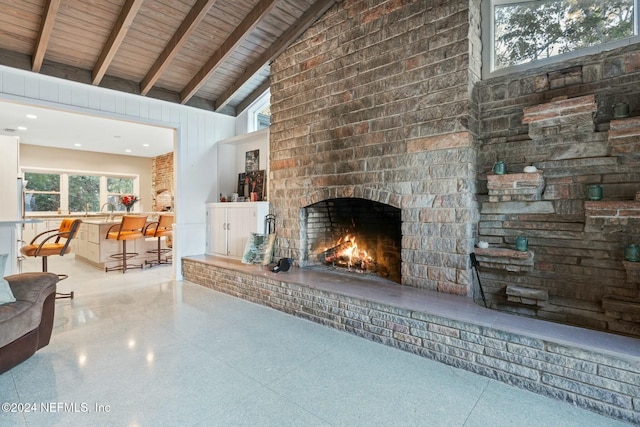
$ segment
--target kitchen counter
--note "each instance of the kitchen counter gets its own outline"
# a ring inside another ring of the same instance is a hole
[[[76,241],[75,258],[102,270],[108,267],[114,267],[122,263],[117,259],[111,258],[111,255],[121,253],[122,249],[122,241],[115,240],[106,238],[107,232],[112,226],[121,223],[121,217],[116,217],[110,220],[108,216],[103,218],[82,218],[82,223]],[[131,264],[143,264],[147,261],[157,259],[157,254],[149,253],[147,251],[152,250],[156,250],[158,245],[157,238],[141,238],[127,241],[127,252],[136,252],[136,256],[127,260]],[[161,239],[161,248],[166,248],[166,242],[164,238]],[[154,222],[155,218],[149,216],[147,223]]]

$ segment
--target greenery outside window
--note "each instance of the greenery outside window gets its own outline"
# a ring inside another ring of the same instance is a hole
[[[100,176],[82,175],[69,175],[68,179],[69,197],[68,195],[69,207],[70,212],[79,212],[83,211],[90,212],[97,212],[100,208]]]
[[[130,178],[111,177],[107,177],[107,201],[114,206],[116,211],[122,211],[126,210],[125,206],[120,204],[119,200],[121,195],[126,194],[134,194],[134,180]]]
[[[118,202],[121,194],[135,194],[138,187],[138,177],[116,176],[109,176],[102,174],[92,174],[65,172],[23,171],[27,184],[25,190],[25,212],[54,212],[58,211],[74,213],[99,212],[106,203],[111,203],[115,211],[124,211],[125,207]]]
[[[551,62],[593,53],[638,41],[638,0],[485,0],[483,4],[483,21],[489,25],[483,27],[483,44],[490,49],[484,49],[483,65],[491,72],[529,68]]]
[[[47,174],[25,173],[25,179],[27,182],[25,189],[25,212],[40,212],[57,211],[60,205],[61,195],[61,182],[59,174]]]

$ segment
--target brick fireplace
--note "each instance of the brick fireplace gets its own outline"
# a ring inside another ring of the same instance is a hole
[[[391,206],[358,198],[339,198],[321,201],[302,209],[300,265],[305,266],[319,266],[346,272],[382,277],[397,283],[401,283],[401,210]]]
[[[477,27],[469,24],[480,19],[467,1],[447,2],[385,2],[370,10],[365,1],[346,0],[335,5],[312,29],[271,64],[271,89],[270,173],[269,188],[271,213],[275,214],[277,234],[275,257],[293,257],[304,264],[308,263],[305,219],[307,207],[335,200],[361,200],[397,209],[401,224],[399,239],[401,263],[398,282],[404,285],[454,294],[470,295],[472,288],[468,255],[473,249],[479,212],[475,198],[476,160],[474,106],[471,89],[478,75],[475,69],[480,51],[469,54],[470,37],[475,39]]]

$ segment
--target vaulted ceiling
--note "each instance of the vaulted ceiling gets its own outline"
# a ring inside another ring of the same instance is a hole
[[[338,0],[34,0],[0,0],[0,65],[7,66],[188,105],[236,116],[269,88],[269,64]]]

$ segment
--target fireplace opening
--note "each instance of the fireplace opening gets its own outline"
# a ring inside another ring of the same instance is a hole
[[[401,284],[401,210],[392,206],[359,198],[337,198],[327,200],[308,206],[302,210],[302,222],[307,225],[302,227],[302,237],[303,260],[304,266],[321,266],[346,272],[376,275]]]

